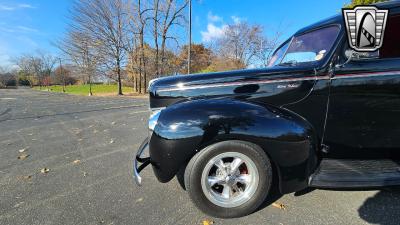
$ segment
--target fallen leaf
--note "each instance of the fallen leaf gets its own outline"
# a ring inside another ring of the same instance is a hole
[[[115,122],[110,123],[113,125],[114,125],[117,123]]]
[[[18,176],[17,178],[20,180],[28,180],[32,178],[32,176],[31,175],[28,175],[24,176]]]
[[[20,205],[24,204],[24,202],[20,202],[16,204],[15,203],[14,208],[16,208],[20,206]]]
[[[26,148],[20,149],[19,152],[21,153],[25,152],[28,148],[27,146]]]
[[[47,168],[43,168],[42,170],[41,168],[41,173],[45,173],[44,174],[49,172],[51,170]]]
[[[75,160],[74,159],[73,164],[79,164],[81,162],[78,158],[77,160]]]
[[[116,141],[114,139],[111,139],[110,144],[112,144]]]
[[[214,221],[208,220],[203,220],[203,225],[210,225],[214,224]]]
[[[19,156],[18,157],[19,160],[23,160],[27,158],[28,157],[30,156],[27,154],[23,154]]]
[[[281,203],[276,202],[271,204],[273,205],[271,206],[278,208],[282,210],[286,210],[286,206],[285,205]]]
[[[136,200],[136,203],[144,201],[143,200],[143,198],[140,198]]]

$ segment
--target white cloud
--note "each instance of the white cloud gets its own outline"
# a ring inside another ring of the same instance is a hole
[[[21,8],[26,8],[35,9],[36,7],[29,4],[18,4],[18,7]]]
[[[207,16],[208,20],[207,29],[206,31],[201,31],[202,41],[205,42],[210,42],[214,40],[218,39],[224,36],[227,28],[228,28],[228,26],[224,21],[223,17],[214,14],[210,11]],[[234,24],[240,24],[244,19],[237,16],[230,16],[231,19]]]
[[[221,38],[224,34],[227,27],[227,25],[223,23],[223,19],[222,17],[212,13],[213,12],[209,11],[207,17],[208,21],[207,30],[205,31],[201,31],[202,41],[205,42],[210,42],[216,39]],[[221,25],[216,25],[217,23]]]
[[[23,26],[17,26],[16,29],[17,27],[20,31],[27,32],[34,32],[35,33],[39,31],[36,29]]]
[[[5,11],[11,11],[15,10],[15,7],[8,6],[4,5],[0,5],[0,10]]]
[[[13,11],[19,9],[35,9],[36,7],[29,4],[20,3],[22,4],[12,5],[14,6],[0,4],[0,11]]]
[[[214,15],[210,10],[208,13],[208,21],[211,22],[221,22],[223,21],[222,17],[218,16],[219,15]]]
[[[13,33],[16,31],[13,29],[4,27],[0,27],[0,31],[2,32],[9,33]]]
[[[228,25],[224,24],[220,26],[217,26],[212,23],[209,23],[207,26],[207,31],[201,31],[202,39],[203,42],[209,42],[220,38],[224,36],[225,35],[225,31]]]
[[[4,26],[0,27],[0,31],[6,33],[30,33],[30,34],[34,33],[39,34],[39,30],[32,28],[24,26],[18,25],[20,26],[14,26],[12,27],[8,26]],[[4,23],[3,25],[5,25]]]

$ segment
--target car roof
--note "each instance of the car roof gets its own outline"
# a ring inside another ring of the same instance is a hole
[[[294,35],[296,36],[307,32],[316,29],[327,26],[334,25],[343,25],[344,23],[343,17],[341,13],[339,13],[326,19],[320,21],[316,23],[312,24],[297,31]],[[395,0],[397,1],[390,1],[381,3],[371,4],[372,5],[377,7],[381,9],[391,9],[400,7],[400,0]]]
[[[385,9],[389,9],[393,8],[400,7],[400,1],[398,0],[394,0],[396,1],[390,1],[378,3],[372,4],[370,5],[374,5],[378,7],[378,8]]]

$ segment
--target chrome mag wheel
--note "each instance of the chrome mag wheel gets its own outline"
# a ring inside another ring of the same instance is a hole
[[[207,163],[202,172],[201,185],[203,192],[209,201],[221,207],[228,208],[238,207],[250,200],[256,191],[259,184],[259,173],[255,164],[248,156],[238,152],[225,152],[214,157]]]

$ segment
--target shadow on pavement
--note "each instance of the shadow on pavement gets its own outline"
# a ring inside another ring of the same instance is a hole
[[[365,221],[369,223],[384,225],[400,224],[400,187],[394,187],[392,188],[388,188],[381,190],[373,196],[365,200],[363,204],[358,210],[359,216]]]
[[[255,213],[269,206],[273,203],[280,199],[283,195],[280,193],[279,188],[278,181],[279,183],[277,176],[273,176],[273,178],[270,191],[267,197],[267,198],[258,209],[253,213]],[[273,174],[276,174],[275,167],[274,170]]]

